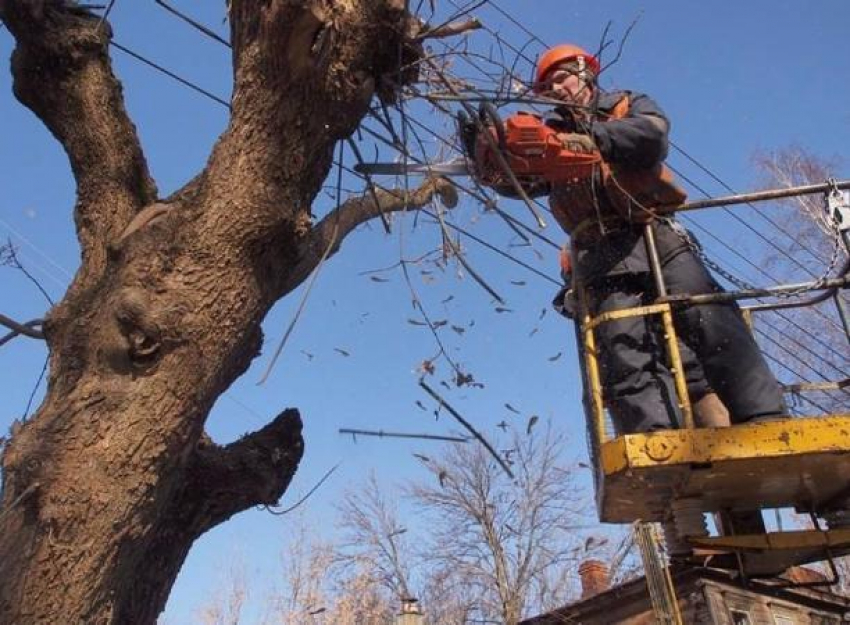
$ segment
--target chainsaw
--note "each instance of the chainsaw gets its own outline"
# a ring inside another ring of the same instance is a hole
[[[504,162],[523,187],[544,183],[565,184],[589,178],[601,160],[599,152],[578,152],[565,147],[554,129],[545,124],[542,118],[529,112],[517,112],[503,121],[495,107],[489,103],[482,103],[477,121],[470,120],[464,110],[458,113],[459,134],[466,156],[439,163],[362,163],[354,167],[358,173],[377,175],[423,174],[450,176],[472,176],[484,185],[499,189],[509,189],[512,183],[500,160]]]

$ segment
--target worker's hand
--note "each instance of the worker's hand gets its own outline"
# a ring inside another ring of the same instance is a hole
[[[592,138],[589,135],[577,133],[560,133],[556,136],[562,141],[564,147],[574,152],[585,153],[591,153],[596,151],[596,145]]]

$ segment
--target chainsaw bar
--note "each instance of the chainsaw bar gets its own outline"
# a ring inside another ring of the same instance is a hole
[[[473,174],[472,164],[465,158],[458,158],[453,160],[439,163],[407,163],[397,162],[359,163],[354,166],[354,170],[359,173],[373,175],[430,174],[448,176],[467,176]]]

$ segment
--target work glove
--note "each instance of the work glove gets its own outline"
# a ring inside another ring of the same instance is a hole
[[[557,136],[562,142],[565,148],[571,151],[579,153],[592,153],[596,151],[597,147],[592,137],[586,134],[574,133],[559,133]]]
[[[475,158],[476,149],[476,145],[478,137],[478,126],[475,121],[471,120],[462,109],[457,115],[459,136],[461,141],[462,146],[467,157],[471,158]]]

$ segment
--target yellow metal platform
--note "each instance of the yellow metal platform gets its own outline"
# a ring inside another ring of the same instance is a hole
[[[698,498],[704,511],[792,507],[806,510],[819,509],[830,502],[850,495],[850,413],[826,417],[792,418],[769,422],[728,427],[670,431],[622,436],[602,444],[599,451],[597,499],[601,521],[626,524],[639,519],[645,521],[663,521],[667,518],[672,500],[679,498]]]

